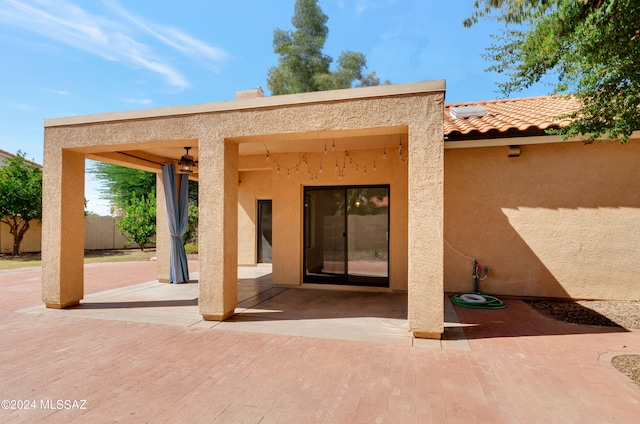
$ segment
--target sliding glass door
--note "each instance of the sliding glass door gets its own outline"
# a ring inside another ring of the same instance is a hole
[[[389,237],[389,186],[347,186],[343,187],[306,187],[304,194],[304,282],[357,285],[367,285],[388,287],[389,281],[388,245]]]

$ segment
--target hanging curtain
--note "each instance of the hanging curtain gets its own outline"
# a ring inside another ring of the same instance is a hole
[[[188,282],[189,278],[187,258],[184,243],[183,235],[187,228],[188,220],[188,176],[176,173],[175,166],[171,163],[162,165],[162,178],[166,202],[167,217],[170,234],[170,283],[181,283]],[[179,179],[180,188],[178,192],[177,188],[177,175]]]

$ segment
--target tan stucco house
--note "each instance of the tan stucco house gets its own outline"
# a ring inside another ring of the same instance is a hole
[[[542,132],[547,126],[564,124],[550,118],[574,106],[557,97],[486,102],[469,105],[444,105],[445,81],[416,83],[268,97],[258,89],[238,93],[234,101],[197,105],[45,120],[43,251],[43,299],[48,308],[66,308],[83,299],[83,194],[85,158],[159,172],[161,164],[178,161],[188,147],[198,162],[197,172],[189,175],[199,181],[199,311],[205,320],[223,320],[233,315],[237,302],[237,266],[271,262],[273,284],[289,287],[395,291],[407,291],[409,327],[416,337],[439,338],[443,331],[443,301],[445,292],[471,291],[473,258],[490,268],[490,277],[480,283],[480,291],[501,295],[589,298],[640,299],[636,265],[640,260],[638,219],[640,215],[640,182],[634,169],[640,156],[637,133],[627,145],[566,142]],[[157,243],[159,280],[168,280],[168,237],[159,231]],[[158,184],[158,226],[166,226],[163,184]]]

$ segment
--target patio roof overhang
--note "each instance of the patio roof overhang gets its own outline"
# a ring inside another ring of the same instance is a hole
[[[238,98],[230,101],[152,109],[126,111],[48,119],[44,121],[44,128],[107,124],[111,123],[150,120],[181,116],[298,107],[312,104],[331,103],[369,98],[398,97],[413,95],[417,93],[445,92],[445,80],[433,81],[345,90],[337,90],[265,97]],[[242,137],[232,137],[227,140],[239,143],[239,156],[266,155],[267,150],[271,153],[306,152],[317,152],[334,146],[341,150],[353,150],[369,148],[397,147],[399,142],[406,142],[407,126],[332,131],[324,130],[291,134],[270,134]],[[130,145],[120,144],[116,149],[110,145],[85,146],[74,149],[84,154],[89,159],[159,173],[162,163],[177,162],[184,153],[184,147],[191,147],[189,152],[197,162],[199,155],[198,140],[194,139],[174,140],[140,140],[143,144],[137,142]],[[197,169],[189,178],[198,180]],[[255,169],[249,163],[247,169]],[[244,170],[241,159],[240,170]]]

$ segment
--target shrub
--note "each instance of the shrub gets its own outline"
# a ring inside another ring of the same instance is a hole
[[[185,250],[187,254],[197,254],[198,252],[198,245],[194,243],[189,243],[185,244]]]

